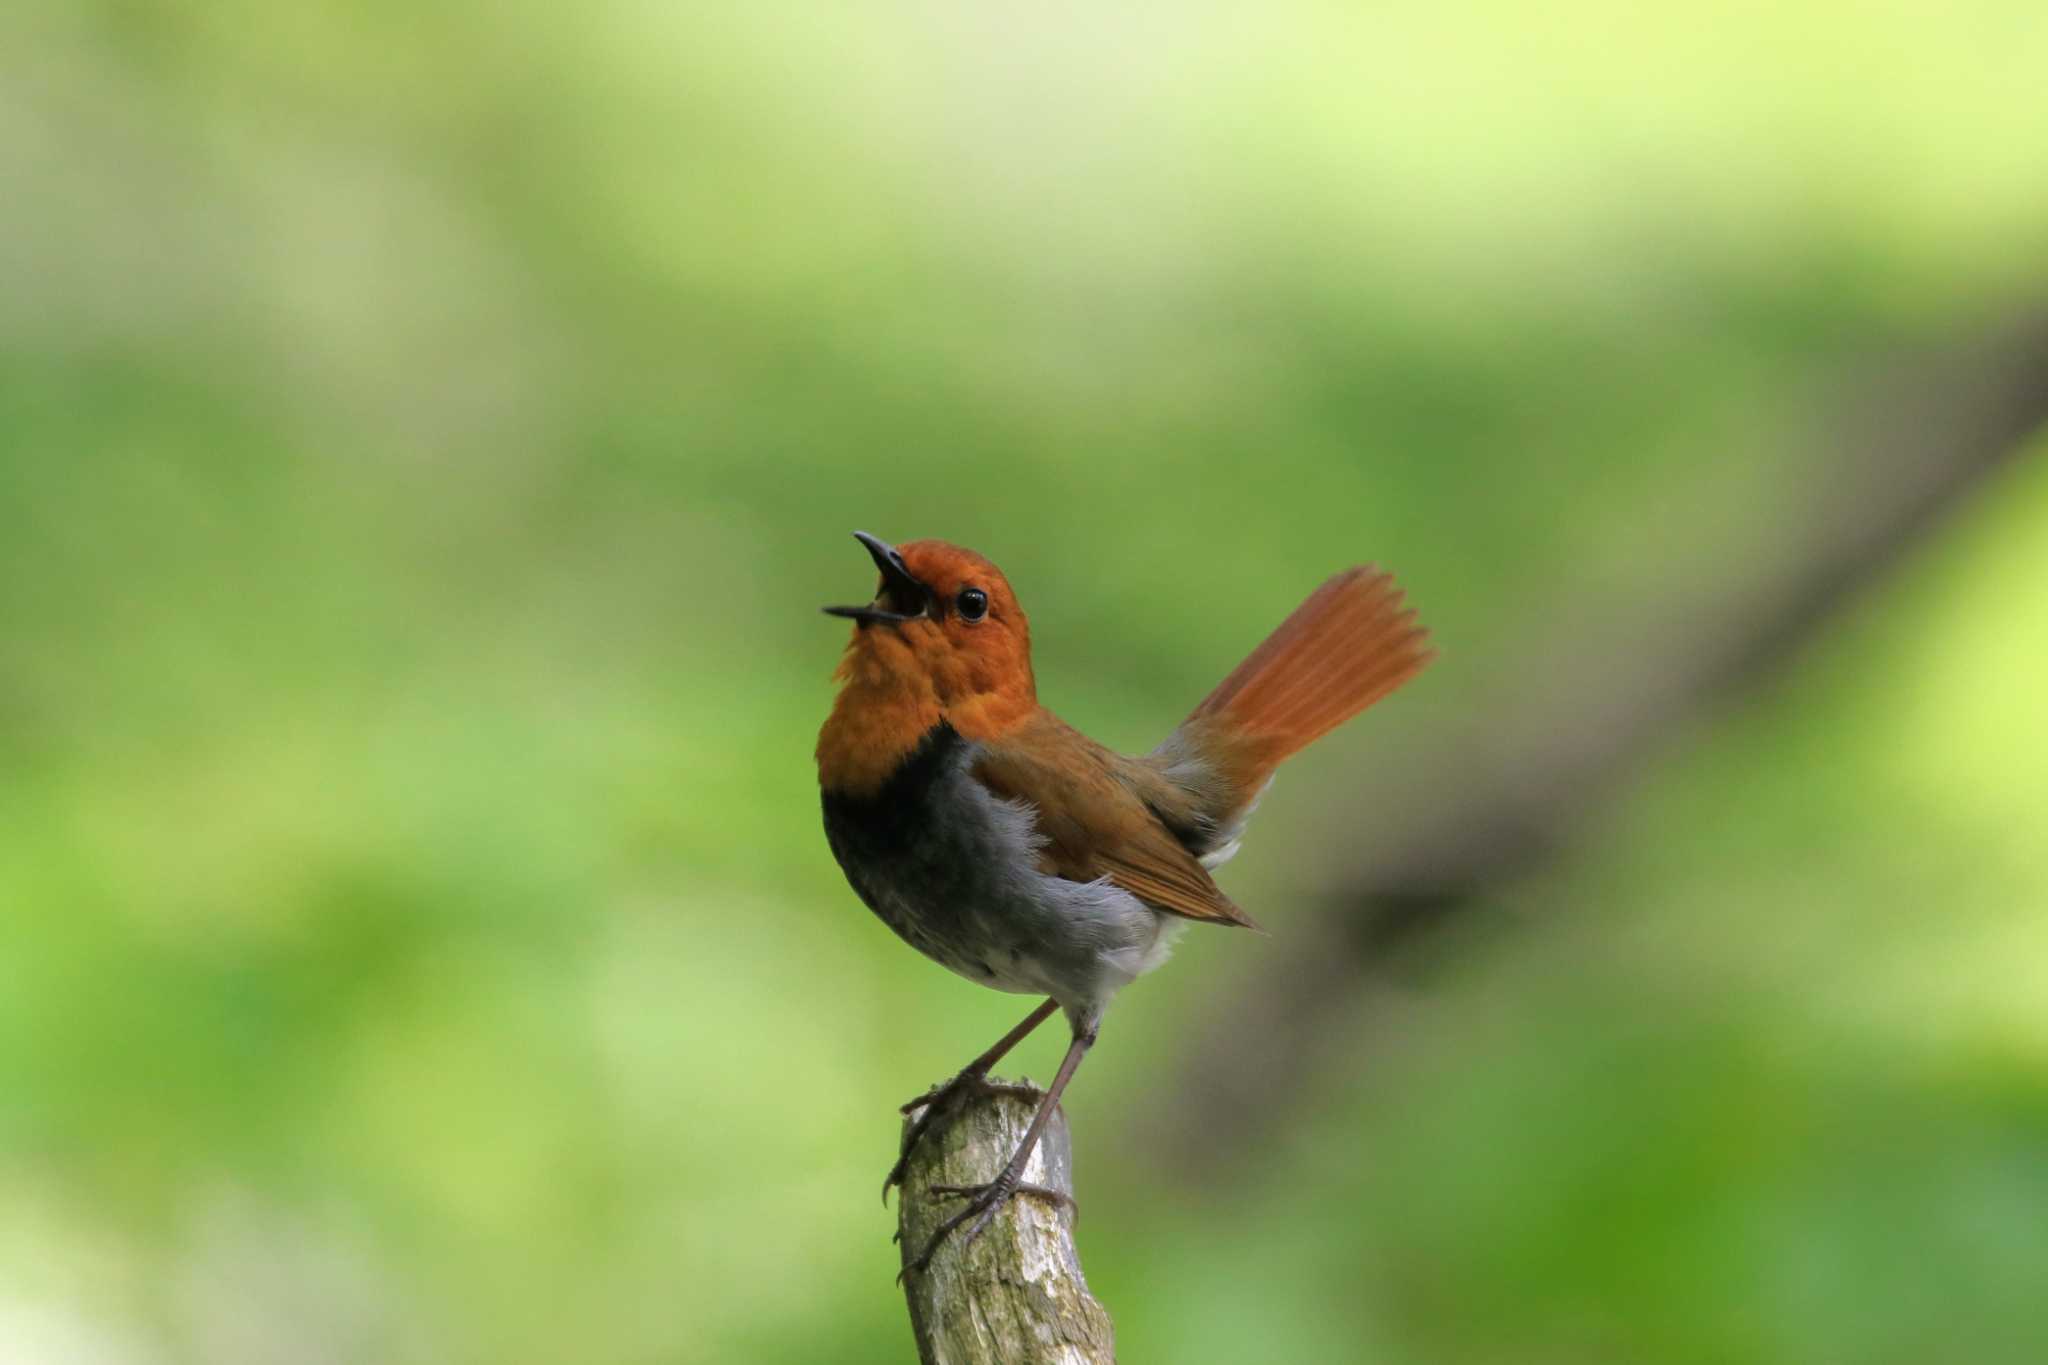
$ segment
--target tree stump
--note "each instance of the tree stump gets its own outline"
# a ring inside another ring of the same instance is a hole
[[[1114,1365],[1113,1328],[1108,1312],[1089,1294],[1073,1239],[1074,1209],[1022,1192],[1002,1207],[979,1238],[967,1246],[965,1224],[942,1244],[925,1271],[906,1271],[903,1284],[922,1365]],[[932,1185],[974,1185],[994,1179],[1023,1137],[1037,1105],[1022,1094],[991,1089],[970,1094],[937,1118],[911,1158],[898,1202],[901,1255],[905,1266],[921,1251],[937,1226],[963,1206],[958,1198],[932,1194]],[[1053,1113],[1023,1179],[1073,1197],[1072,1147],[1064,1112]]]

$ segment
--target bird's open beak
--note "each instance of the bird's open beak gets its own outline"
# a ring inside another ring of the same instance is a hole
[[[855,531],[854,535],[870,553],[882,575],[880,588],[873,603],[863,606],[827,606],[822,609],[826,614],[846,617],[862,622],[903,622],[921,618],[927,614],[931,592],[909,572],[900,553],[886,542],[863,531]]]

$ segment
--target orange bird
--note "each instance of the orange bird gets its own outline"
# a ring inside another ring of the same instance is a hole
[[[1281,761],[1395,690],[1433,657],[1391,577],[1369,566],[1349,569],[1325,581],[1148,755],[1122,756],[1074,730],[1037,702],[1027,620],[1002,572],[980,554],[934,539],[894,546],[856,531],[882,575],[872,603],[823,609],[857,623],[836,676],[841,687],[816,749],[827,839],[855,892],[892,930],[937,963],[993,989],[1048,997],[1012,1031],[906,1111],[924,1106],[883,1189],[901,1182],[909,1154],[934,1118],[1058,1008],[1066,1013],[1073,1039],[1018,1149],[992,1182],[940,1190],[966,1200],[905,1269],[922,1269],[948,1234],[972,1217],[970,1242],[1017,1191],[1059,1197],[1021,1180],[1032,1149],[1097,1032],[1102,1013],[1119,989],[1159,965],[1188,920],[1256,927],[1209,874],[1235,853],[1248,818]]]

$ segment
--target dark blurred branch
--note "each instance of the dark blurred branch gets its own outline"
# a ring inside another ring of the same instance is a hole
[[[1323,1047],[1382,965],[1552,859],[1651,756],[1773,674],[2048,423],[2048,313],[1937,350],[1890,361],[1845,404],[1804,503],[1765,509],[1769,540],[1689,595],[1641,603],[1631,618],[1558,631],[1523,656],[1492,714],[1502,719],[1476,741],[1402,766],[1434,774],[1435,802],[1418,801],[1399,773],[1359,796],[1358,807],[1375,811],[1376,830],[1362,855],[1335,870],[1314,914],[1287,926],[1285,953],[1224,1007],[1207,1012],[1208,1027],[1183,1053],[1190,1061],[1149,1144],[1192,1167],[1256,1145],[1259,1128],[1278,1120],[1323,1057]]]
[[[1073,1210],[1020,1194],[1002,1208],[985,1232],[970,1245],[958,1234],[940,1247],[927,1270],[906,1272],[904,1287],[922,1365],[1114,1365],[1113,1334],[1110,1316],[1088,1292],[1072,1237]],[[958,1201],[932,1193],[933,1185],[974,1185],[995,1177],[1023,1139],[1037,1106],[1010,1091],[987,1091],[962,1100],[958,1110],[933,1128],[912,1154],[899,1202],[899,1233],[905,1264],[923,1247],[941,1221],[959,1208]],[[1064,1113],[1056,1109],[1027,1168],[1025,1180],[1073,1197],[1071,1141]]]

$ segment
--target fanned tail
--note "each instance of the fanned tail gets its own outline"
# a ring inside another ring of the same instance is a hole
[[[1419,672],[1435,656],[1426,646],[1426,635],[1390,575],[1370,565],[1337,573],[1318,588],[1194,709],[1180,731],[1222,769],[1221,775],[1242,801],[1254,798],[1280,762],[1381,699]]]

